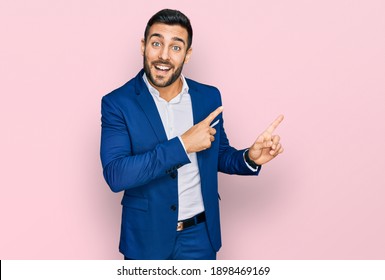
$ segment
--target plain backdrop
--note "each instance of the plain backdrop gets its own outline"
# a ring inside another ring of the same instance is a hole
[[[250,146],[257,136],[281,113],[286,116],[278,130],[286,152],[264,167],[258,177],[243,177],[220,174],[221,213],[223,244],[218,259],[385,259],[385,105],[385,2],[381,0],[334,0],[312,1],[303,0],[173,1],[85,0],[1,0],[0,5],[0,173],[0,259],[122,259],[118,249],[122,193],[113,194],[103,179],[99,155],[100,137],[100,98],[130,79],[141,69],[140,43],[147,20],[159,10],[165,8],[179,9],[190,17],[194,29],[193,56],[183,71],[187,77],[218,87],[222,93],[226,131],[233,147],[244,148]]]

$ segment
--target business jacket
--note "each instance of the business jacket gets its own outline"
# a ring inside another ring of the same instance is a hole
[[[101,156],[104,177],[113,192],[124,191],[120,242],[119,249],[126,257],[136,259],[165,259],[171,254],[176,236],[176,228],[178,216],[178,168],[190,162],[178,137],[168,139],[154,101],[142,77],[144,73],[142,69],[137,76],[121,87],[104,96],[102,100],[102,119]],[[217,131],[211,148],[197,153],[198,163],[201,181],[201,189],[206,215],[206,222],[210,240],[214,250],[218,251],[221,246],[217,171],[230,174],[251,175],[257,175],[259,172],[252,172],[245,163],[243,157],[244,150],[237,150],[230,146],[224,130],[222,114],[215,118],[221,120],[216,127]],[[221,104],[221,98],[218,89],[186,79],[192,103],[194,125],[204,119]]]

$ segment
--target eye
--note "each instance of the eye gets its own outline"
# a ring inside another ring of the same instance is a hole
[[[181,49],[182,48],[178,46],[174,46],[171,48],[175,51],[180,51]]]
[[[159,47],[161,44],[160,43],[155,41],[155,42],[152,43],[152,46],[157,47]]]

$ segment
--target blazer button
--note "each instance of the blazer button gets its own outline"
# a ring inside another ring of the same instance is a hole
[[[177,208],[176,205],[171,205],[170,209],[173,211],[176,211]]]
[[[170,175],[172,179],[175,179],[176,178],[178,173],[176,172],[172,172]]]

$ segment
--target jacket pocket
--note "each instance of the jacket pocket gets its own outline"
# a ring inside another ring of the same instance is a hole
[[[148,199],[141,197],[132,196],[128,195],[124,195],[121,204],[125,207],[127,207],[137,209],[143,211],[147,211],[148,209]]]

